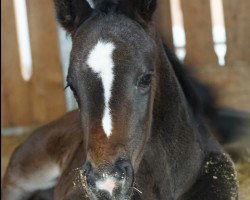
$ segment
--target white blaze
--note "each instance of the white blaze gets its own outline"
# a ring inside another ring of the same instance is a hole
[[[101,78],[103,87],[104,89],[104,97],[105,105],[103,117],[102,121],[102,125],[105,133],[108,138],[111,134],[112,130],[112,119],[109,106],[109,102],[111,97],[111,93],[113,81],[114,77],[113,72],[114,63],[112,57],[113,52],[115,48],[114,44],[111,42],[100,40],[97,43],[90,52],[87,59],[87,63],[90,68]]]

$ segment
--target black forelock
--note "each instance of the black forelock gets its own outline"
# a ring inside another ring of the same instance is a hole
[[[102,12],[108,14],[106,13],[118,11],[118,7],[120,3],[121,0],[94,0],[95,4],[95,10]]]
[[[94,11],[103,13],[107,14],[112,13],[118,13],[123,14],[132,19],[139,22],[140,24],[144,24],[146,21],[146,23],[151,20],[153,13],[154,12],[156,8],[157,0],[93,0],[95,5]]]

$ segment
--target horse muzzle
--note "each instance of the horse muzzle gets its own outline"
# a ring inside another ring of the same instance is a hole
[[[104,165],[96,170],[90,162],[86,162],[83,168],[86,176],[87,184],[90,192],[93,199],[105,199],[109,200],[118,199],[130,199],[133,189],[134,177],[134,173],[133,168],[129,160],[118,159],[113,166]]]

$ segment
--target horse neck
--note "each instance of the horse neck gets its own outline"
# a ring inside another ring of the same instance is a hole
[[[163,43],[159,34],[154,25],[149,27],[149,34],[155,41],[157,46],[158,52],[156,65],[156,75],[157,80],[155,92],[156,92],[155,97],[153,116],[154,119],[153,126],[160,126],[157,128],[165,128],[169,130],[176,127],[176,123],[189,125],[192,127],[192,122],[190,122],[191,116],[190,110],[188,104],[181,86],[177,78],[173,68],[167,56],[167,52],[165,50]]]
[[[153,115],[153,128],[159,129],[163,129],[170,134],[176,132],[184,132],[193,139],[198,136],[196,125],[195,127],[196,120],[183,92],[182,88],[168,59],[162,44],[161,43],[159,53],[159,65],[157,70],[157,74],[158,78],[157,77],[158,84],[157,82],[156,90]],[[172,135],[176,137],[176,134]],[[155,135],[153,132],[153,136]]]
[[[164,186],[159,188],[165,188],[165,193],[172,194],[172,197],[181,195],[192,183],[197,175],[202,161],[203,153],[200,146],[199,135],[196,122],[188,105],[181,87],[168,60],[162,45],[160,45],[160,53],[159,57],[160,59],[158,71],[158,80],[155,97],[153,119],[151,140],[150,141],[144,157],[145,161],[152,167],[152,173],[155,181]],[[160,178],[162,177],[167,177],[164,179]]]

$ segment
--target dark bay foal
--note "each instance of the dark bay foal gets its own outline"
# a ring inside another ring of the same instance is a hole
[[[8,200],[28,199],[44,190],[54,188],[51,199],[61,200],[84,199],[97,200],[108,199],[127,200],[131,199],[154,200],[229,200],[238,198],[237,185],[233,164],[207,130],[201,118],[200,112],[195,112],[195,93],[185,80],[185,73],[180,73],[173,58],[165,50],[161,40],[158,36],[151,18],[156,6],[156,0],[55,0],[55,4],[58,20],[71,36],[73,43],[67,80],[68,86],[72,89],[79,106],[79,110],[71,112],[59,119],[37,130],[22,144],[18,147],[12,157],[5,176],[2,187],[2,199]]]

